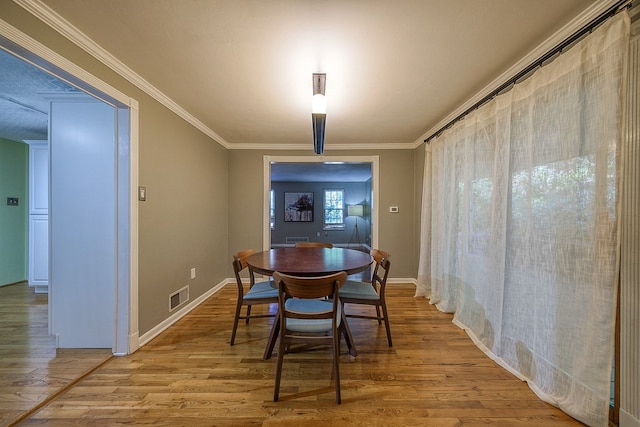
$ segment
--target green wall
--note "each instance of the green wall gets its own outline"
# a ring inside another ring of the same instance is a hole
[[[27,280],[28,216],[28,144],[0,138],[0,285],[4,285]],[[17,197],[19,201],[19,206],[7,206],[7,197]]]

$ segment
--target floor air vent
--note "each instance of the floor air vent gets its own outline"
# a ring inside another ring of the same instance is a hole
[[[189,287],[188,285],[175,292],[170,295],[170,311],[174,310],[185,303],[189,300]]]

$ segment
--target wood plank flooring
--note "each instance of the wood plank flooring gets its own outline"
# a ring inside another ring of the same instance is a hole
[[[271,320],[254,318],[249,325],[240,324],[235,346],[228,346],[236,292],[230,285],[210,298],[166,331],[132,355],[112,358],[19,424],[23,426],[115,426],[128,425],[181,426],[372,426],[376,425],[395,426],[579,426],[583,425],[559,410],[539,400],[527,385],[497,365],[476,348],[464,332],[451,323],[451,315],[439,312],[424,299],[413,298],[415,286],[391,284],[387,288],[394,347],[388,348],[384,327],[371,320],[349,319],[359,354],[355,359],[349,356],[343,343],[340,369],[343,403],[337,406],[332,381],[331,355],[328,348],[285,355],[279,403],[273,401],[275,357],[266,361],[262,358]],[[347,307],[347,312],[369,309]]]
[[[60,392],[86,373],[113,356],[110,349],[55,349],[55,337],[48,335],[48,317],[47,304],[48,298],[46,294],[35,294],[26,282],[0,287],[0,426],[7,426]]]

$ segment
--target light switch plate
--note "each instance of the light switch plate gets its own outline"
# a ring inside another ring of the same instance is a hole
[[[139,189],[139,201],[146,201],[146,187],[140,186]]]

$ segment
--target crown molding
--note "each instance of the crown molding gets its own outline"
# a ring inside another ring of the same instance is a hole
[[[366,144],[368,145],[352,143],[354,144],[338,144],[340,145],[325,144],[325,151],[331,150],[335,151],[354,150],[358,151],[363,150],[401,150],[414,149],[417,147],[412,143],[406,143],[398,144],[394,143],[390,144],[386,144],[382,143],[378,144]],[[287,150],[293,151],[298,150],[306,151],[314,149],[311,144],[269,144],[269,145],[258,143],[236,143],[228,145],[230,150],[274,150],[278,151]]]
[[[49,7],[38,0],[12,0],[17,4],[89,54],[172,111],[224,147],[228,149],[230,145],[227,141],[189,113],[183,108],[103,48],[71,24]]]
[[[601,0],[594,3],[579,15],[526,55],[506,71],[481,90],[474,96],[448,115],[426,132],[417,140],[413,143],[414,149],[424,143],[424,140],[432,136],[439,130],[486,96],[498,88],[502,84],[512,78],[518,73],[525,68],[536,61],[546,53],[557,46],[570,36],[584,27],[597,18],[608,9],[613,6],[621,0]]]
[[[0,36],[7,40],[5,47],[9,48],[12,54],[39,69],[53,73],[56,77],[72,86],[81,87],[80,82],[85,83],[101,93],[100,99],[111,105],[124,105],[137,110],[138,106],[137,101],[104,82],[51,50],[39,42],[4,21],[0,19]],[[43,65],[39,58],[43,59],[47,64]],[[92,96],[99,96],[95,92]]]

